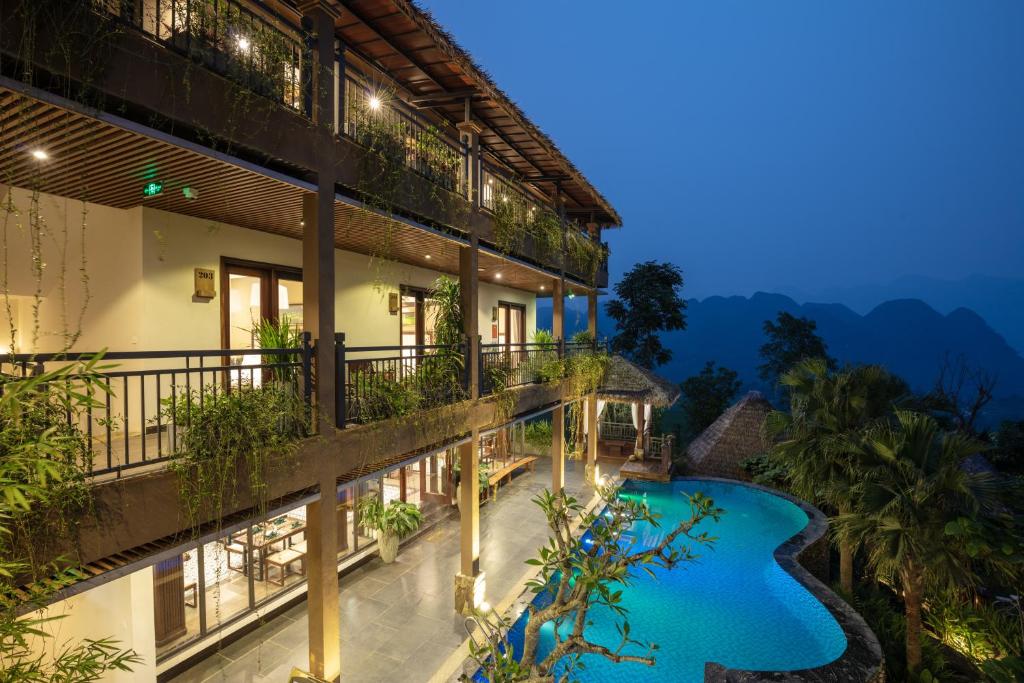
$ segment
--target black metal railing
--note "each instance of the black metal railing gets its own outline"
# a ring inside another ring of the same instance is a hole
[[[299,29],[268,10],[258,9],[236,0],[100,0],[96,6],[155,39],[165,46],[244,86],[251,91],[283,103],[308,117],[311,113],[305,87],[310,78],[310,55]]]
[[[364,424],[454,403],[469,397],[466,367],[467,347],[465,343],[453,346],[432,345],[398,346],[347,347],[342,333],[336,336],[336,365],[339,378],[336,387],[336,423],[339,428],[349,424]]]
[[[545,343],[487,344],[480,347],[480,367],[481,395],[491,394],[502,388],[511,388],[539,382],[543,379],[542,375],[546,366],[560,358],[559,343]]]
[[[6,355],[0,358],[0,392],[6,383],[100,357],[91,379],[98,390],[80,411],[68,409],[65,416],[68,423],[78,429],[89,444],[92,459],[83,466],[92,477],[119,477],[128,470],[167,461],[183,447],[184,432],[191,424],[193,413],[225,392],[254,389],[270,382],[289,387],[307,406],[311,404],[313,392],[312,348],[307,334],[299,348],[279,349],[249,349]],[[68,374],[61,377],[57,391],[73,392],[81,375]]]
[[[445,126],[433,123],[407,108],[392,94],[384,90],[375,91],[352,76],[346,76],[341,132],[364,147],[382,156],[392,163],[402,165],[447,190],[465,196],[466,153],[464,144]]]

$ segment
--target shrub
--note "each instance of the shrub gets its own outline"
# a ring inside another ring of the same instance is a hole
[[[527,424],[525,430],[525,439],[528,444],[543,453],[547,453],[550,449],[553,435],[552,430],[552,423],[548,420],[536,420]]]

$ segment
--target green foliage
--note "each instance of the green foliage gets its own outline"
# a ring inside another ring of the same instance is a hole
[[[619,496],[616,487],[604,487],[598,490],[610,513],[599,518],[601,508],[587,513],[578,501],[564,492],[544,491],[533,500],[543,510],[550,530],[550,539],[527,564],[537,568],[537,576],[526,584],[531,591],[551,596],[542,608],[530,603],[521,650],[513,650],[506,638],[512,623],[498,615],[476,615],[469,652],[491,683],[499,681],[551,680],[553,669],[565,662],[565,680],[572,680],[584,652],[605,657],[614,662],[635,662],[651,664],[658,645],[631,637],[627,610],[622,603],[622,591],[640,571],[654,576],[652,567],[672,569],[697,559],[697,549],[711,545],[716,539],[708,533],[693,530],[704,519],[718,520],[723,511],[715,507],[712,500],[698,493],[690,498],[691,516],[666,533],[656,546],[643,548],[625,532],[638,522],[659,526],[658,516],[652,513],[643,500],[633,496]],[[589,625],[588,612],[594,607],[608,608],[617,618],[618,642],[605,644],[589,641],[585,628]],[[541,657],[538,648],[540,630],[553,627],[557,633],[566,633],[559,647]],[[573,520],[580,516],[582,528],[590,529],[591,546],[585,548],[580,536],[573,533]],[[622,654],[627,645],[641,648],[642,655]]]
[[[788,467],[766,453],[761,453],[746,458],[740,462],[740,467],[749,475],[754,483],[781,489],[787,488],[786,483],[789,472]]]
[[[988,660],[1008,656],[1021,657],[1022,641],[1021,623],[1017,614],[1000,609],[995,605],[984,601],[973,602],[970,596],[958,591],[940,591],[928,597],[925,622],[935,638],[947,646],[965,656],[978,665]]]
[[[96,397],[106,389],[96,374],[101,368],[99,358],[23,379],[4,381],[0,395],[0,679],[3,683],[53,681],[75,683],[99,680],[105,672],[115,670],[128,671],[142,660],[134,651],[121,649],[116,641],[101,638],[61,645],[59,651],[51,647],[53,627],[58,625],[61,617],[19,618],[19,607],[45,606],[66,583],[64,572],[71,561],[67,557],[54,562],[33,556],[32,540],[47,540],[45,536],[73,534],[75,523],[91,500],[85,478],[91,466],[91,453],[85,438],[73,425],[89,408],[98,406]],[[26,593],[18,588],[19,581],[45,578],[45,582],[35,584],[25,605]]]
[[[787,312],[779,311],[776,322],[764,321],[763,327],[767,340],[760,350],[760,354],[764,362],[759,368],[759,375],[764,381],[774,384],[783,373],[805,359],[818,358],[825,359],[829,368],[834,367],[835,363],[828,355],[826,344],[816,332],[816,322],[804,317],[798,318]]]
[[[179,439],[180,449],[172,457],[171,466],[179,475],[181,497],[192,524],[199,524],[203,510],[219,520],[236,501],[238,475],[245,473],[252,498],[262,504],[266,502],[268,474],[273,462],[282,462],[294,450],[294,442],[308,434],[309,414],[307,406],[291,385],[275,382],[265,382],[259,387],[241,387],[231,391],[205,392],[201,400],[195,390],[189,398],[191,418]],[[179,406],[167,405],[166,410],[181,410]]]
[[[526,425],[525,432],[525,439],[527,443],[541,453],[549,453],[551,446],[553,437],[551,421],[538,419],[530,422]]]
[[[385,534],[394,535],[401,539],[405,538],[416,531],[422,523],[422,513],[416,505],[395,500],[386,505],[376,496],[370,496],[361,500],[359,504],[359,516],[361,524],[368,529],[373,529]]]
[[[537,328],[534,332],[531,339],[532,343],[537,344],[554,344],[556,340],[554,338],[550,330],[541,328]]]
[[[992,437],[993,447],[987,454],[989,461],[1001,472],[1012,475],[1024,475],[1024,419],[1015,421],[1004,421]]]
[[[731,404],[741,385],[736,372],[726,367],[715,368],[714,362],[709,361],[700,373],[684,380],[681,384],[682,399],[681,409],[686,421],[687,431],[683,436],[687,442],[695,438],[716,420]]]
[[[283,315],[277,320],[264,318],[254,324],[252,331],[260,349],[297,349],[301,347],[302,343],[301,331],[297,328],[294,321],[287,315]],[[283,382],[290,382],[295,381],[300,371],[301,354],[296,354],[265,355],[261,357],[261,363],[267,366],[288,364],[288,367],[268,368],[262,371],[267,377]]]
[[[680,295],[683,284],[682,272],[673,264],[649,261],[635,265],[614,287],[616,298],[606,303],[606,311],[616,323],[616,333],[610,342],[613,352],[624,355],[643,367],[650,369],[668,362],[672,356],[671,351],[663,346],[658,336],[659,332],[685,329],[686,323],[684,312],[687,305]]]
[[[588,331],[590,330],[579,330],[571,338],[571,343],[583,346],[592,347],[596,342],[595,336]]]
[[[898,598],[886,587],[877,584],[867,588],[860,588],[851,599],[852,604],[878,638],[883,650],[887,680],[898,681],[907,681],[911,679],[907,671],[905,649],[903,645],[906,639],[906,619]],[[947,662],[939,645],[934,639],[928,639],[923,642],[922,659],[922,669],[933,675],[943,675],[947,669]]]
[[[464,318],[461,299],[461,286],[458,280],[442,275],[435,280],[429,292],[429,297],[435,309],[434,333],[437,345],[454,346],[461,344],[464,338]]]

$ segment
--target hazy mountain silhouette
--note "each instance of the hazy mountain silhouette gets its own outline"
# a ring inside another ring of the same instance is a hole
[[[1024,279],[1005,278],[975,275],[959,280],[943,280],[925,276],[907,275],[886,284],[823,289],[819,291],[794,292],[794,298],[805,301],[812,300],[840,302],[865,315],[883,302],[898,299],[920,299],[941,313],[950,313],[959,308],[968,308],[977,313],[1013,347],[1024,355]]]
[[[736,370],[747,388],[765,389],[757,374],[760,347],[764,342],[763,321],[776,318],[780,310],[815,320],[831,354],[841,362],[882,364],[908,381],[916,392],[925,392],[932,387],[944,357],[963,355],[967,362],[998,376],[996,393],[1004,407],[998,413],[1013,412],[1024,406],[1024,360],[977,312],[960,307],[944,315],[916,298],[886,301],[863,315],[842,304],[799,303],[784,295],[759,292],[750,297],[709,297],[703,300],[688,299],[687,330],[665,334],[662,342],[673,349],[673,359],[657,372],[676,382],[697,373],[708,360]],[[585,324],[585,301],[567,302],[567,327],[572,330]],[[544,301],[538,310],[538,327],[550,327],[550,301]],[[605,316],[602,305],[599,325],[602,335],[613,335],[615,323]]]

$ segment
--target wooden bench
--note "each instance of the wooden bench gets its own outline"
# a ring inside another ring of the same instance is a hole
[[[501,468],[488,476],[488,497],[496,500],[497,489],[500,483],[506,478],[510,478],[515,471],[522,468],[527,468],[532,471],[537,458],[533,456],[528,456],[515,461]]]
[[[300,574],[305,576],[305,553],[293,547],[284,549],[276,552],[268,556],[265,561],[266,569],[266,580],[277,585],[284,586],[289,566],[297,562],[301,562]],[[274,581],[269,570],[272,567],[277,568],[279,573],[279,580]]]

